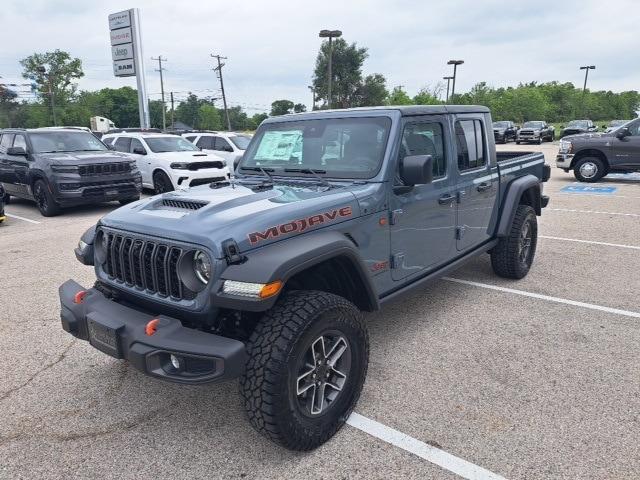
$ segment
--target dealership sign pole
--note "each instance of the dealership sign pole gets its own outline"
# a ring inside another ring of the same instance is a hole
[[[140,124],[141,128],[150,128],[149,111],[143,53],[140,26],[140,16],[139,9],[135,8],[109,15],[109,24],[114,74],[117,77],[125,77],[136,76],[137,83]]]

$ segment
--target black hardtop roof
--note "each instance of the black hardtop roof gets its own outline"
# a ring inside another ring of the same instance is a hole
[[[490,111],[487,107],[475,105],[404,105],[400,106],[391,106],[361,107],[344,109],[322,110],[317,110],[310,112],[297,113],[274,117],[269,117],[264,123],[279,122],[277,121],[297,119],[301,120],[314,118],[315,116],[332,117],[341,113],[362,113],[363,117],[367,112],[374,112],[378,113],[395,111],[399,112],[403,116],[411,116],[441,114],[476,113],[489,113]]]

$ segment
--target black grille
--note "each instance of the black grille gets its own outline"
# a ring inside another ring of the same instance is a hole
[[[84,176],[103,175],[127,173],[131,171],[131,166],[129,162],[120,162],[118,163],[97,164],[81,165],[79,168],[79,175]]]
[[[205,162],[193,162],[188,164],[188,169],[192,171],[196,171],[200,169],[204,169],[213,168],[220,169],[225,167],[225,163],[221,161],[207,161]]]
[[[211,178],[205,178],[195,179],[190,181],[189,186],[192,187],[218,182],[226,180],[226,178],[224,177],[215,177]]]
[[[105,232],[107,239],[107,260],[104,264],[104,268],[110,279],[131,287],[135,287],[176,300],[187,299],[194,299],[196,294],[183,285],[178,276],[178,267],[179,261],[185,251],[183,248],[140,239],[114,233]]]
[[[207,205],[208,202],[197,201],[193,200],[184,200],[166,199],[162,199],[162,205],[164,206],[181,209],[190,210],[197,210]]]

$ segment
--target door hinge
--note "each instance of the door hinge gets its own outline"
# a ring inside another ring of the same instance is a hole
[[[465,227],[456,227],[455,236],[457,240],[461,240],[464,236],[466,229]]]
[[[397,209],[390,212],[390,218],[389,222],[391,226],[397,224],[398,218],[403,214],[403,210],[401,209]]]
[[[391,269],[395,269],[399,268],[403,265],[404,259],[404,253],[397,253],[392,255],[390,261],[390,265]]]

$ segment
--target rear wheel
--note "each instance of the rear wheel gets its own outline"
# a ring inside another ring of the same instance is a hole
[[[500,238],[498,245],[491,250],[491,261],[494,272],[498,275],[502,277],[514,279],[520,279],[526,276],[532,264],[535,254],[537,242],[537,220],[535,211],[531,206],[519,204],[508,236]]]
[[[154,190],[155,194],[159,194],[175,190],[173,186],[170,179],[166,173],[162,171],[156,171],[153,176],[153,180]]]
[[[317,291],[289,292],[257,325],[247,346],[249,359],[240,382],[240,390],[251,425],[263,435],[288,449],[304,451],[314,449],[328,440],[343,426],[358,400],[367,371],[369,347],[368,336],[360,313],[356,307],[345,299],[333,294]]]
[[[41,214],[46,217],[54,216],[59,214],[61,210],[60,206],[55,202],[47,185],[44,180],[40,179],[35,182],[33,189],[33,195],[37,206]]]
[[[604,163],[599,158],[593,157],[585,157],[576,162],[574,169],[574,175],[578,181],[592,183],[598,181],[606,174],[606,169]]]

